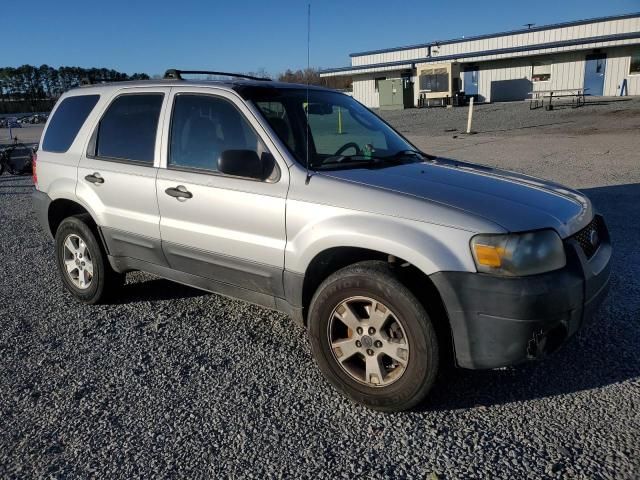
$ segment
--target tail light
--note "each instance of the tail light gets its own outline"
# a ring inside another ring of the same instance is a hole
[[[34,185],[36,189],[38,188],[37,167],[37,152],[33,150],[32,155],[32,178]]]

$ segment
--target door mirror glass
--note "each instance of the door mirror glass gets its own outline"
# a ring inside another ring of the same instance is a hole
[[[262,158],[253,150],[224,150],[220,155],[218,159],[218,171],[225,174],[230,175],[251,178],[261,180],[265,180],[273,169],[273,163],[269,161],[270,154],[263,154]]]

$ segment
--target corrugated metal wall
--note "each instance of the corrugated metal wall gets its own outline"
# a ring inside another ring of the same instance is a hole
[[[502,36],[468,41],[462,40],[452,43],[441,45],[432,49],[432,55],[437,56],[477,52],[496,49],[539,44],[559,41],[593,37],[619,33],[640,31],[640,17],[595,22],[579,25]],[[351,57],[351,66],[355,66],[413,59],[427,56],[428,51],[427,47],[398,50],[393,52],[375,53]]]
[[[640,74],[629,75],[630,63],[630,58],[632,53],[640,53],[640,46],[633,48],[621,48],[608,52],[605,74],[604,94],[613,96],[620,94],[620,88],[624,79],[627,79],[627,91],[629,95],[640,95]]]
[[[620,33],[640,31],[640,17],[634,18],[596,22],[573,26],[517,34],[464,42],[459,42],[443,45],[438,48],[438,55],[449,55],[520,46],[533,45],[552,42],[601,36]]]
[[[421,47],[423,48],[405,49],[398,51],[352,57],[351,62],[352,66],[366,65],[367,64],[388,62],[393,61],[408,60],[428,56],[428,47]]]
[[[378,93],[375,89],[374,76],[368,74],[366,75],[358,76],[356,81],[354,78],[353,87],[353,97],[365,105],[371,108],[379,108],[379,100]]]

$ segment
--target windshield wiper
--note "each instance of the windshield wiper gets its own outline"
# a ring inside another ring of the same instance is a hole
[[[328,157],[319,162],[311,166],[314,168],[349,168],[363,164],[370,164],[379,165],[391,163],[397,164],[406,162],[407,157],[412,157],[422,159],[430,159],[431,157],[417,150],[403,150],[387,156],[377,156],[360,154],[348,155],[343,155]]]
[[[402,157],[411,155],[425,159],[431,160],[436,158],[432,156],[421,151],[412,149],[406,149],[408,150],[403,150],[399,151],[389,157],[396,158],[400,158]]]

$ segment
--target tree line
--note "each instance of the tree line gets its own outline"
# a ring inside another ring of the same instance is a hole
[[[313,68],[308,68],[306,69],[293,71],[289,69],[278,75],[277,79],[284,82],[317,85],[338,90],[350,90],[352,86],[352,76],[342,76],[320,77],[320,70]]]
[[[274,79],[283,82],[305,84],[320,86],[333,89],[345,91],[351,90],[353,81],[351,76],[342,76],[320,77],[320,69],[314,68],[307,68],[303,70],[299,69],[294,71],[289,69],[274,76],[269,73],[264,69],[260,69],[255,72],[249,72],[248,74],[253,76]]]
[[[16,68],[10,67],[0,67],[0,113],[38,112],[50,110],[61,95],[68,90],[76,87],[86,80],[94,82],[104,81],[106,82],[150,79],[149,75],[142,73],[136,73],[129,75],[112,69],[100,68],[64,67],[56,68],[46,65],[36,66],[24,65]],[[277,79],[284,82],[317,85],[340,90],[350,90],[352,82],[352,78],[348,76],[332,77],[320,77],[320,70],[312,67],[302,70],[287,70],[274,77],[261,68],[258,72],[250,72],[252,75]]]
[[[36,66],[24,65],[16,68],[10,67],[0,67],[0,113],[9,113],[43,111],[50,110],[58,97],[67,90],[77,87],[86,79],[93,81],[116,81],[149,79],[149,76],[143,73],[137,73],[130,75],[112,69],[100,68],[64,67],[56,68],[46,65]]]

